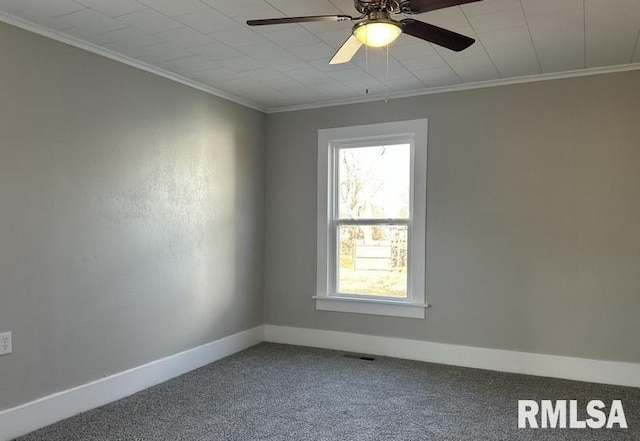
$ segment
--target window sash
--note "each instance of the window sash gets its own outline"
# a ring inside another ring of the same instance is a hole
[[[329,273],[330,281],[330,290],[328,294],[329,297],[335,296],[340,297],[357,298],[377,300],[387,300],[401,302],[415,299],[414,298],[412,287],[412,263],[411,254],[413,249],[412,240],[412,231],[410,227],[410,220],[406,219],[399,219],[395,222],[391,222],[387,219],[377,219],[372,222],[365,222],[358,220],[333,220],[329,235],[330,245],[330,258],[328,262],[331,266]],[[338,280],[340,260],[338,240],[338,230],[341,225],[354,226],[375,226],[379,225],[390,226],[407,226],[407,254],[406,297],[389,296],[381,294],[351,293],[346,293],[338,291]]]
[[[410,145],[409,182],[409,212],[407,218],[401,218],[410,220],[413,216],[414,208],[415,146],[415,137],[413,133],[406,134],[396,134],[344,141],[333,141],[330,143],[329,150],[330,157],[329,164],[330,181],[329,185],[330,219],[331,221],[339,219],[344,220],[349,220],[349,218],[340,218],[339,211],[339,186],[339,150],[346,149],[374,147],[397,145]],[[363,220],[359,218],[356,220]]]

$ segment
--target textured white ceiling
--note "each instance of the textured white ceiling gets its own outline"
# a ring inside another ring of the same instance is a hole
[[[0,10],[6,21],[32,24],[99,46],[223,92],[265,109],[362,98],[373,95],[401,93],[454,85],[558,72],[640,63],[640,0],[488,0],[414,16],[419,19],[476,38],[477,42],[467,50],[458,53],[403,35],[389,47],[388,58],[385,49],[361,50],[351,63],[329,66],[328,61],[350,33],[351,22],[292,24],[249,28],[244,22],[249,19],[325,14],[357,15],[352,0],[0,0]]]

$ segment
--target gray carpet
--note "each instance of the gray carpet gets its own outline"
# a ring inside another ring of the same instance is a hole
[[[633,440],[640,440],[640,389],[619,387],[502,373],[379,357],[374,362],[344,357],[342,352],[264,343],[122,400],[82,414],[22,437],[19,441],[90,441],[117,440],[192,441],[215,440],[359,440]],[[577,399],[583,408],[590,399],[600,399],[609,405],[612,399],[622,399],[629,429],[614,429],[517,429],[517,399]]]

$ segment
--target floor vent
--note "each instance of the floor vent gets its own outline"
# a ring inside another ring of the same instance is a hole
[[[362,355],[356,354],[345,354],[341,357],[345,358],[356,359],[364,361],[371,362],[375,361],[375,358],[371,356]]]

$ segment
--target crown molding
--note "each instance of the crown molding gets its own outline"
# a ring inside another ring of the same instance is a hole
[[[49,29],[29,21],[4,12],[0,11],[0,21],[37,34],[105,57],[182,84],[215,96],[267,114],[288,112],[363,103],[391,99],[395,99],[469,90],[520,84],[570,78],[640,70],[640,63],[632,63],[622,65],[599,67],[500,79],[413,90],[411,91],[382,94],[288,106],[274,107],[265,107],[246,99],[236,96],[199,82],[129,57],[103,47],[57,31]]]
[[[0,10],[0,21],[8,24],[37,34],[93,53],[130,66],[165,78],[235,103],[261,112],[266,112],[265,108],[253,102],[185,77],[129,57],[98,45],[85,41],[62,32],[53,30],[4,12]]]
[[[622,65],[599,67],[559,72],[500,79],[468,83],[439,87],[420,89],[411,91],[386,94],[370,95],[361,97],[298,105],[266,108],[266,114],[316,109],[320,108],[354,104],[385,100],[461,91],[494,87],[570,78],[640,70],[640,62]]]

